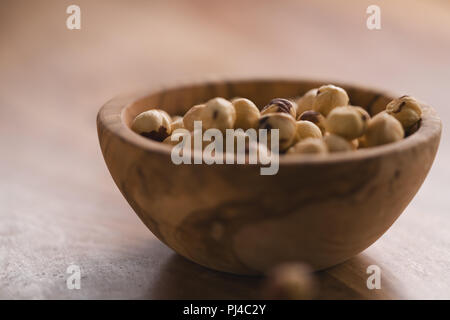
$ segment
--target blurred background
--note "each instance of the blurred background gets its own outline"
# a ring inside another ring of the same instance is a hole
[[[101,156],[95,125],[96,114],[101,105],[117,94],[160,85],[201,79],[264,76],[313,78],[371,86],[401,94],[410,94],[432,105],[443,119],[444,131],[436,161],[425,183],[404,214],[376,244],[354,259],[319,274],[322,287],[320,298],[450,298],[450,220],[449,216],[450,146],[446,125],[450,119],[450,2],[446,0],[416,0],[218,1],[132,1],[0,0],[0,298],[253,298],[257,296],[255,280],[216,273],[197,266],[179,257],[157,241],[133,213],[114,185]],[[365,286],[366,267],[374,262],[383,269],[383,290],[370,293]],[[70,291],[65,287],[66,269],[71,262],[80,265],[83,273],[83,289]],[[368,30],[366,8],[373,3],[381,7],[381,30]],[[81,7],[81,30],[68,30],[66,9],[71,3]]]

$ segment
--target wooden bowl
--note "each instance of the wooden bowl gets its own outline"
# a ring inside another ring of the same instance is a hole
[[[151,108],[161,108],[172,114],[182,114],[192,106],[217,96],[228,98],[239,96],[251,98],[260,108],[273,98],[298,96],[327,82],[284,80],[244,80],[198,83],[151,91],[141,95],[131,95],[114,99],[102,106],[97,119],[98,133],[102,152],[111,175],[123,195],[147,227],[163,242],[181,255],[206,267],[237,274],[260,274],[280,262],[298,260],[309,263],[317,271],[340,263],[362,251],[376,241],[397,219],[421,186],[431,166],[438,148],[442,124],[431,106],[422,105],[424,113],[420,128],[415,133],[401,141],[383,146],[346,153],[332,154],[325,157],[295,155],[281,156],[278,175],[262,176],[256,165],[173,165],[168,146],[139,136],[130,130],[130,124],[136,115]],[[351,104],[363,107],[373,115],[383,110],[393,96],[373,90],[337,83],[348,91]]]

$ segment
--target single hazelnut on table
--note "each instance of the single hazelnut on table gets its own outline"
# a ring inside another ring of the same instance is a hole
[[[254,129],[258,128],[258,123],[260,116],[260,111],[252,101],[248,99],[242,98],[237,98],[232,101],[232,103],[236,112],[236,120],[234,124],[235,128],[240,128],[246,130],[250,128],[254,128]]]
[[[309,266],[301,263],[284,263],[269,271],[262,287],[262,296],[264,299],[279,300],[308,300],[314,298],[317,292],[317,284],[312,271]]]
[[[300,120],[296,122],[296,133],[295,142],[298,142],[303,140],[307,138],[322,138],[322,133],[320,129],[317,125],[312,122],[303,120]]]
[[[322,139],[325,143],[329,152],[333,153],[336,152],[343,152],[355,150],[356,148],[352,143],[345,139],[337,135],[333,134],[329,134]]]
[[[296,118],[296,113],[297,115],[296,107],[297,107],[295,103],[287,99],[281,98],[275,98],[270,101],[269,104],[264,107],[261,111],[261,115],[265,115],[273,113],[285,113],[291,115],[295,120]]]
[[[326,119],[326,127],[328,132],[338,135],[348,140],[352,140],[359,137],[363,135],[367,126],[366,121],[362,117],[360,112],[355,108],[348,106],[342,107],[337,107],[332,110],[328,115]]]
[[[170,135],[171,131],[171,126],[170,119],[165,112],[162,112],[162,110],[157,109],[153,109],[140,113],[134,120],[131,127],[133,131],[145,137],[158,141],[163,141],[166,137]]]
[[[324,141],[320,138],[306,138],[288,149],[287,153],[290,154],[326,154],[328,151],[327,146]]]
[[[309,111],[304,111],[298,118],[298,120],[310,121],[311,122],[318,126],[322,133],[322,135],[324,135],[326,131],[325,124],[325,120],[324,116],[320,113],[312,110],[307,110]]]
[[[364,139],[367,146],[370,147],[382,145],[393,142],[403,139],[404,135],[404,130],[400,122],[395,118],[389,114],[385,112],[381,112],[372,118],[369,122],[367,130]]]
[[[397,119],[402,125],[405,131],[407,130],[417,123],[418,123],[422,115],[422,111],[420,106],[418,102],[412,97],[406,95],[393,100],[386,106],[386,112]]]
[[[227,129],[233,129],[236,119],[236,112],[232,103],[224,98],[217,97],[210,100],[206,103],[204,108],[201,113],[201,117],[203,130],[214,128],[219,130],[223,132]]]
[[[198,121],[202,120],[201,118],[201,114],[205,106],[204,104],[200,104],[192,107],[186,112],[183,118],[183,127],[189,131],[193,131],[194,129],[194,121]]]
[[[271,129],[279,129],[279,150],[282,151],[286,150],[294,141],[296,134],[297,127],[296,122],[292,116],[285,113],[271,113],[261,117],[259,121],[259,129],[267,129],[267,147],[270,148],[271,144]]]
[[[318,88],[315,88],[308,91],[302,96],[295,101],[297,105],[297,117],[299,117],[303,112],[314,109],[313,108],[313,104],[316,96]]]
[[[336,107],[343,106],[347,106],[349,102],[349,98],[345,90],[339,87],[332,85],[325,85],[320,87],[317,91],[316,97],[315,97],[313,105],[313,110],[322,113],[325,117]]]

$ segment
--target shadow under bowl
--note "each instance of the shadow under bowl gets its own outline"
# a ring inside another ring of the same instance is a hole
[[[377,240],[396,220],[414,196],[423,182],[432,164],[438,148],[441,132],[441,122],[431,106],[422,104],[423,116],[419,130],[399,142],[353,152],[329,154],[325,157],[294,155],[280,156],[278,174],[270,176],[260,175],[260,167],[255,165],[239,165],[173,164],[168,146],[137,135],[129,128],[135,115],[152,108],[161,108],[172,114],[183,114],[192,106],[217,96],[228,98],[241,96],[253,100],[260,108],[273,98],[298,96],[327,82],[286,79],[237,80],[196,83],[161,89],[150,90],[146,93],[119,97],[108,102],[99,111],[97,125],[101,149],[108,168],[116,184],[125,198],[147,227],[162,241],[182,256],[209,268],[237,274],[260,274],[278,263],[288,261],[304,261],[317,270],[338,264],[361,252]],[[379,91],[336,83],[348,91],[351,104],[361,106],[373,115],[383,110],[393,96]]]

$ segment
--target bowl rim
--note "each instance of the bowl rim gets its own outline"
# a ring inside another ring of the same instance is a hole
[[[234,78],[215,80],[200,80],[156,86],[150,89],[119,95],[106,102],[99,110],[97,116],[97,128],[101,125],[112,134],[118,137],[123,141],[147,152],[157,153],[170,159],[171,149],[168,145],[148,139],[137,134],[125,123],[124,116],[126,110],[137,101],[162,91],[196,85],[212,85],[237,82],[241,83],[250,82],[306,82],[329,83],[358,90],[365,90],[389,97],[400,96],[381,89],[355,85],[339,81],[329,81],[301,78],[276,78],[263,77],[259,78]],[[303,164],[323,164],[341,162],[357,161],[379,157],[388,154],[401,152],[411,148],[421,143],[426,143],[436,136],[440,137],[442,129],[442,123],[434,108],[427,104],[419,101],[423,111],[421,125],[415,133],[401,140],[396,142],[374,147],[359,149],[352,152],[329,153],[325,155],[313,155],[285,154],[279,156],[279,166]],[[260,167],[260,164],[231,164],[231,166],[256,166]]]

